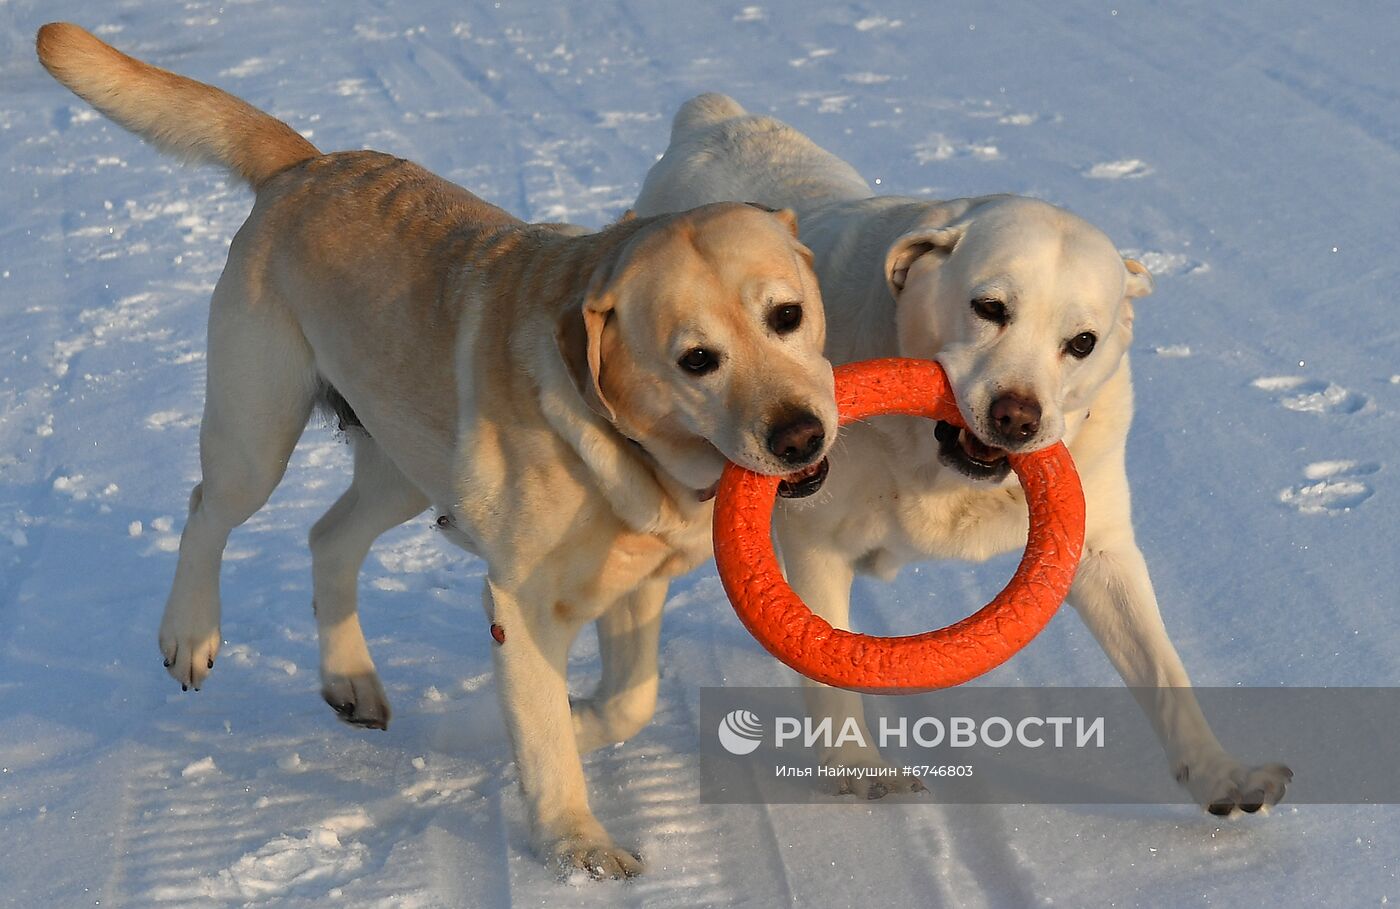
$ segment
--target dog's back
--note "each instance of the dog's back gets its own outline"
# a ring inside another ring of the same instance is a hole
[[[800,213],[829,202],[871,197],[871,188],[849,164],[816,145],[802,133],[773,118],[752,115],[729,96],[708,92],[686,102],[674,117],[669,148],[648,173],[634,210],[642,216],[686,209],[717,201],[750,201],[776,208],[791,208]]]

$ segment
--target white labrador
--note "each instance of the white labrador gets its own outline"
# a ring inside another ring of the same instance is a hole
[[[201,686],[221,646],[218,576],[226,538],[268,500],[317,401],[335,412],[356,447],[353,484],[310,533],[324,698],[350,723],[384,728],[390,713],[355,611],[359,565],[378,535],[434,505],[450,538],[488,562],[484,601],[494,639],[496,679],[530,817],[533,844],[547,859],[600,876],[628,876],[642,869],[640,858],[616,846],[590,811],[579,752],[628,737],[651,718],[657,691],[656,640],[668,580],[709,556],[710,491],[728,458],[765,474],[787,474],[794,492],[815,492],[836,427],[831,368],[823,358],[824,324],[817,284],[791,215],[728,202],[658,219],[628,219],[596,234],[525,223],[407,161],[374,152],[321,153],[290,127],[218,90],[126,57],[76,26],[54,23],[38,33],[39,58],[58,79],[121,125],[175,154],[222,165],[256,190],[254,210],[235,238],[211,304],[206,402],[200,437],[202,481],[192,492],[175,578],[158,639],[168,670],[186,688]],[[598,692],[571,708],[565,680],[568,648],[582,624],[598,621],[604,666]]]
[[[1134,407],[1128,361],[1134,300],[1152,292],[1152,279],[1141,263],[1122,259],[1106,235],[1067,211],[1033,199],[1006,195],[941,201],[876,196],[852,167],[777,119],[749,115],[729,97],[707,93],[684,104],[674,119],[670,147],[648,174],[635,209],[642,216],[720,200],[747,200],[795,209],[816,260],[828,314],[828,357],[836,363],[894,355],[937,359],[945,368],[970,431],[913,418],[884,418],[844,428],[823,497],[781,508],[776,529],[791,584],[808,605],[838,628],[848,628],[850,587],[857,571],[890,578],[904,562],[931,556],[979,560],[1025,545],[1027,523],[1024,500],[1005,453],[1033,451],[1062,440],[1068,444],[1082,478],[1088,508],[1084,558],[1069,598],[1152,720],[1176,778],[1200,804],[1217,814],[1257,811],[1281,798],[1292,773],[1279,763],[1247,768],[1221,747],[1202,714],[1181,661],[1167,635],[1143,556],[1134,540],[1124,448]],[[825,716],[859,715],[859,699],[849,692],[812,687],[811,706]],[[868,751],[828,756],[845,764],[880,763],[878,754]]]

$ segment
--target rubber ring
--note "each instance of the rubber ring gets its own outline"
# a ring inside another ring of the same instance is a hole
[[[1040,632],[1061,605],[1075,576],[1083,549],[1085,508],[1079,476],[1063,442],[1033,453],[1009,455],[1010,464],[1023,486],[1030,516],[1025,554],[1010,582],[991,602],[967,618],[938,630],[902,637],[879,637],[838,630],[812,612],[785,582],[771,541],[772,510],[780,477],[758,475],[730,463],[719,484],[713,525],[715,557],[723,587],[745,627],[771,654],[802,675],[829,685],[870,693],[909,693],[958,686],[1004,663]],[[942,368],[933,361],[893,358],[848,364],[835,370],[837,406],[841,425],[878,415],[907,414],[964,425]]]

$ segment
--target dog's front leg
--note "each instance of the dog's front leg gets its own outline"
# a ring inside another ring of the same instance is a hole
[[[647,580],[602,614],[596,622],[603,675],[597,689],[590,698],[573,702],[574,731],[579,752],[586,753],[602,746],[627,740],[647,724],[654,714],[658,690],[658,648],[663,607],[669,583],[666,578]]]
[[[1191,681],[1166,631],[1143,556],[1132,538],[1131,529],[1096,540],[1091,526],[1084,557],[1068,597],[1146,713],[1165,749],[1174,775],[1199,804],[1215,814],[1228,815],[1238,810],[1253,812],[1277,802],[1283,795],[1292,773],[1280,763],[1247,768],[1223,749],[1209,726],[1191,688]]]
[[[838,629],[849,630],[850,596],[855,572],[846,554],[820,547],[817,541],[795,531],[790,525],[779,530],[784,564],[790,586],[814,613]],[[849,721],[854,721],[860,744],[849,743],[823,750],[818,757],[828,767],[850,769],[857,768],[886,769],[891,767],[873,743],[877,741],[866,725],[861,696],[854,692],[803,679],[805,704],[814,723],[831,719],[832,729],[845,730]],[[842,774],[836,777],[840,782],[838,792],[871,799],[880,798],[891,792],[921,791],[925,788],[919,777],[912,775],[886,777]]]
[[[568,649],[580,625],[560,618],[550,606],[523,602],[518,596],[488,580],[483,599],[498,645],[493,648],[497,687],[513,748],[530,823],[532,844],[537,853],[565,875],[577,867],[596,878],[629,877],[643,870],[640,858],[616,846],[590,811],[581,760],[576,747],[566,683]]]

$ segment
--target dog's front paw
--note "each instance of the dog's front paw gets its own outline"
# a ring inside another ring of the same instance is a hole
[[[854,795],[859,798],[878,799],[890,794],[925,792],[927,788],[920,777],[888,763],[875,748],[850,746],[822,753],[821,761],[831,774],[826,778],[831,781],[832,790],[839,795]]]
[[[606,835],[600,832],[591,834],[579,833],[567,835],[556,840],[545,849],[547,859],[563,880],[583,871],[593,880],[624,879],[634,877],[644,871],[645,866],[640,856],[615,846]]]
[[[386,730],[391,717],[389,702],[377,674],[373,669],[348,675],[323,669],[321,673],[322,686],[321,695],[343,722],[360,727]]]
[[[1278,763],[1247,767],[1227,756],[1223,756],[1180,762],[1174,770],[1177,781],[1191,793],[1196,802],[1213,815],[1227,816],[1264,811],[1281,801],[1294,774],[1287,766]]]
[[[168,612],[161,625],[158,641],[165,667],[172,677],[181,684],[182,690],[199,690],[204,680],[212,669],[221,644],[221,635],[217,622],[189,621],[172,617]]]

